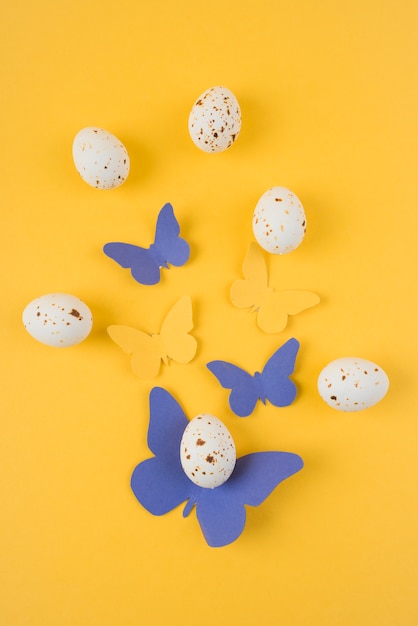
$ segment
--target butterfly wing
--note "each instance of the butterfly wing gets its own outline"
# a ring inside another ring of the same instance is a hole
[[[184,296],[172,307],[162,323],[160,335],[164,355],[179,363],[185,364],[190,362],[194,358],[197,348],[197,343],[195,338],[188,333],[193,328],[192,311],[192,304],[189,296]]]
[[[244,530],[246,518],[245,505],[256,506],[260,505],[282,481],[291,476],[303,467],[303,460],[297,454],[282,452],[257,452],[238,458],[232,476],[222,485],[212,490],[202,490],[197,501],[196,511],[199,523],[208,544],[213,547],[220,547],[228,544],[236,540]]]
[[[295,315],[309,308],[314,306],[320,302],[320,299],[318,295],[312,292],[304,290],[287,290],[278,292],[281,295],[282,305],[286,310],[289,315]]]
[[[288,319],[288,315],[281,296],[281,292],[274,291],[272,290],[257,313],[257,323],[260,329],[267,333],[277,333],[282,331],[286,327]]]
[[[189,422],[182,408],[175,398],[167,391],[160,387],[154,387],[151,391],[149,396],[150,410],[150,418],[147,439],[148,446],[152,453],[157,456],[166,456],[175,455],[180,464],[180,444],[183,433]]]
[[[193,485],[182,470],[180,459],[180,442],[188,421],[181,407],[171,394],[162,388],[156,387],[150,391],[150,419],[148,431],[148,446],[155,456],[140,463],[134,470],[131,480],[131,487],[138,501],[150,512],[154,515],[162,515],[175,508],[191,496]]]
[[[276,333],[282,331],[286,326],[288,319],[288,315],[295,315],[319,303],[321,299],[315,293],[302,290],[294,290],[274,291],[272,290],[259,310],[257,317],[257,323],[262,330],[267,333]]]
[[[242,369],[230,363],[224,361],[216,360],[207,364],[208,369],[213,373],[223,387],[231,390],[229,401],[230,408],[234,413],[240,417],[246,417],[252,413],[257,402],[259,396],[252,376]]]
[[[256,280],[263,284],[266,288],[268,284],[268,274],[264,256],[261,247],[254,242],[250,242],[247,253],[242,266],[244,278],[247,280]]]
[[[131,479],[131,487],[134,494],[137,499],[145,509],[154,515],[158,516],[163,515],[172,510],[189,498],[189,480],[181,468],[178,468],[176,464],[170,463],[168,459],[154,457],[146,460],[137,465],[133,472]]]
[[[179,237],[180,228],[174,213],[171,203],[166,203],[161,209],[157,220],[154,244],[151,246],[152,252],[159,266],[163,266],[167,267],[167,263],[176,266],[181,266],[185,264],[190,255],[190,249],[189,245],[183,238]]]
[[[196,513],[198,521],[207,543],[212,547],[222,547],[231,543],[237,539],[244,530],[246,519],[246,512],[244,503],[236,492],[228,490],[227,486],[232,479],[232,475],[224,484],[213,489],[206,489],[201,493],[196,505]]]
[[[258,310],[265,298],[266,294],[266,288],[260,285],[258,281],[242,280],[240,279],[233,282],[230,289],[230,298],[233,305],[238,308],[248,308],[252,307],[256,310]]]
[[[111,325],[106,329],[112,340],[125,352],[131,355],[131,366],[134,373],[141,378],[151,378],[156,376],[160,370],[161,360],[161,354],[159,344],[153,337],[142,331],[127,326],[119,325]]]
[[[300,344],[296,339],[292,338],[280,347],[268,360],[261,374],[261,383],[264,395],[274,406],[281,407],[290,405],[294,400],[296,396],[296,386],[288,377],[293,373],[296,359]]]
[[[247,253],[242,266],[244,278],[244,280],[237,280],[231,285],[230,294],[232,304],[238,308],[244,308],[253,307],[257,309],[261,306],[264,300],[269,293],[267,269],[262,251],[255,242],[251,242],[248,248]]]
[[[123,268],[131,268],[132,277],[138,282],[145,285],[152,285],[158,283],[160,279],[160,269],[149,250],[132,244],[117,242],[111,242],[104,245],[103,249],[104,253],[115,261]]]

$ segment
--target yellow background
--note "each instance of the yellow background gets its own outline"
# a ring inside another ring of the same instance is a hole
[[[1,146],[0,152],[1,240],[0,620],[5,626],[136,626],[232,624],[274,626],[412,626],[418,622],[417,575],[417,341],[416,337],[417,193],[417,6],[415,0],[284,0],[220,2],[105,0],[16,0],[3,4],[0,24]],[[207,547],[194,514],[183,520],[180,508],[161,518],[152,517],[136,502],[129,485],[132,468],[147,456],[148,394],[153,384],[165,387],[179,400],[189,418],[204,410],[220,417],[233,434],[239,454],[272,448],[301,454],[306,468],[277,488],[262,506],[248,510],[246,530],[234,544],[217,550]],[[296,251],[283,257],[266,257],[272,286],[309,289],[321,295],[322,304],[296,317],[281,335],[263,335],[251,314],[231,307],[228,286],[237,278],[252,234],[251,217],[258,198],[272,185],[284,185],[300,196],[309,222],[305,240]],[[156,380],[140,381],[129,370],[129,359],[106,335],[106,325],[120,322],[154,333],[172,304],[186,293],[192,297],[198,352],[192,364],[165,366]],[[292,335],[302,343],[293,378],[299,388],[296,403],[282,410],[260,404],[250,418],[240,420],[229,411],[226,393],[204,366],[210,359],[227,359],[253,372],[262,367],[272,352]],[[187,266],[166,271],[156,287],[142,287],[101,252],[102,244],[116,239],[147,245],[152,242],[157,212],[170,200],[193,253]],[[366,411],[348,415],[328,409],[316,391],[316,376],[328,362],[344,355],[374,360],[387,372],[392,386],[383,402]],[[21,311],[35,296],[62,290],[84,299],[94,314],[94,328],[89,338],[77,347],[58,350],[39,344],[23,330]],[[99,125],[123,140],[132,160],[129,180],[118,190],[100,191],[88,187],[76,173],[71,156],[72,139],[81,127]],[[187,133],[187,118],[193,102],[207,87],[224,84],[239,98],[243,117],[242,133],[233,148],[217,156],[198,151]]]

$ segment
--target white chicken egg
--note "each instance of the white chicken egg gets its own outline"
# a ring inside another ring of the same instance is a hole
[[[180,458],[183,469],[190,480],[200,487],[209,488],[214,488],[224,483],[231,475],[235,466],[236,458],[236,451],[233,439],[225,425],[217,418],[210,414],[202,413],[191,420],[183,433],[180,450]]]
[[[124,183],[129,173],[130,165],[129,157],[126,149],[122,142],[109,132],[103,129],[95,127],[88,127],[79,131],[74,139],[72,149],[74,164],[82,179],[91,186],[100,189],[115,189]]]
[[[285,187],[275,186],[266,191],[259,200],[254,210],[252,223],[254,235],[260,246],[268,252],[275,254],[287,254],[299,246],[304,237],[306,229],[306,217],[302,204],[295,194]]]
[[[381,400],[387,392],[389,385],[389,381],[385,372],[376,364],[366,359],[350,357],[336,359],[329,363],[321,372],[318,378],[318,391],[323,400],[331,407],[341,411],[351,412],[369,408]]]
[[[209,153],[218,153],[227,149],[236,141],[241,129],[241,111],[237,99],[229,89],[221,86],[216,86],[206,90],[195,102],[189,115],[188,126],[190,135],[195,145],[203,151]]]
[[[84,340],[90,333],[92,326],[92,315],[87,305],[78,298],[69,294],[56,293],[41,296],[30,302],[23,311],[23,324],[30,335],[40,342],[49,346],[58,347],[65,347],[74,345]]]

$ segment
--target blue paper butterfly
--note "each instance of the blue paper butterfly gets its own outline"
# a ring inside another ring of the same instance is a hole
[[[197,517],[207,543],[214,548],[224,546],[236,540],[244,529],[246,518],[245,505],[257,506],[263,502],[280,482],[294,474],[303,467],[303,460],[296,454],[283,452],[258,452],[238,458],[233,473],[225,483],[213,489],[199,487],[192,482],[183,471],[180,460],[180,445],[183,433],[189,422],[178,402],[164,388],[154,387],[150,393],[150,419],[148,431],[148,446],[155,456],[140,463],[134,470],[131,480],[131,487],[136,497],[145,509],[157,516],[164,515],[187,500],[182,516],[187,517],[195,504]]]
[[[184,265],[190,256],[190,248],[188,243],[179,236],[180,229],[171,204],[167,203],[161,209],[157,219],[154,243],[148,248],[143,248],[132,244],[116,242],[106,243],[103,248],[104,253],[125,268],[130,268],[133,278],[138,282],[145,285],[152,285],[160,282],[160,268],[168,268],[168,264],[179,266]]]
[[[257,372],[253,376],[239,367],[227,362],[218,360],[212,361],[207,364],[208,369],[213,373],[223,387],[231,389],[229,404],[232,411],[240,417],[247,417],[252,413],[259,399],[265,404],[267,399],[276,407],[282,407],[290,405],[296,397],[296,388],[293,382],[288,378],[293,372],[297,353],[300,343],[294,338],[289,340],[270,357],[261,373]]]

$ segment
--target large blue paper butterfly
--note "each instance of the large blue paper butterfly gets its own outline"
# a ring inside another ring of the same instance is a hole
[[[160,268],[168,268],[168,264],[180,266],[184,265],[190,256],[190,248],[188,243],[179,236],[180,229],[171,204],[167,203],[161,209],[157,219],[154,243],[148,248],[143,248],[132,244],[117,242],[106,243],[103,248],[104,253],[125,268],[130,268],[133,278],[138,282],[145,285],[152,285],[160,282]]]
[[[245,505],[257,506],[265,500],[280,482],[294,474],[303,467],[303,460],[296,454],[283,452],[258,452],[238,458],[233,473],[225,483],[213,489],[199,487],[192,482],[183,471],[180,460],[180,444],[183,433],[189,422],[178,402],[164,388],[154,387],[150,393],[150,419],[148,431],[148,447],[155,456],[140,463],[134,470],[131,480],[131,487],[136,497],[145,509],[157,516],[164,515],[187,500],[182,516],[187,517],[195,505],[197,517],[207,543],[214,548],[224,546],[236,540],[244,529],[246,518]]]
[[[239,367],[224,361],[217,360],[207,363],[207,367],[215,376],[223,387],[231,389],[229,404],[232,411],[240,417],[247,417],[252,413],[259,399],[265,404],[267,399],[276,407],[282,407],[290,405],[296,397],[296,387],[289,377],[293,372],[296,358],[300,343],[294,338],[289,340],[274,353],[268,360],[261,373],[257,372],[253,376]]]

